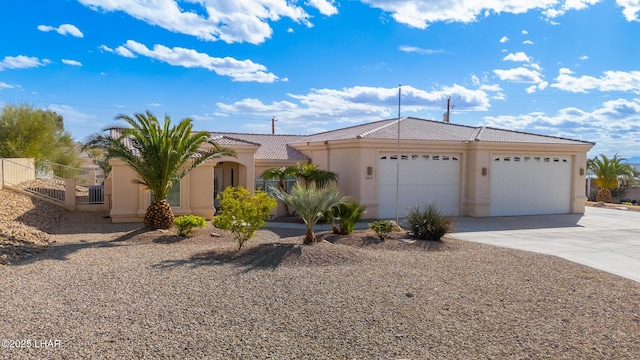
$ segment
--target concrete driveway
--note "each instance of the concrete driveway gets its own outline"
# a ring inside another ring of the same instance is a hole
[[[584,215],[553,215],[480,218],[456,217],[456,232],[450,235],[458,239],[558,256],[568,260],[602,270],[640,282],[640,212],[626,211],[610,209],[587,207]]]

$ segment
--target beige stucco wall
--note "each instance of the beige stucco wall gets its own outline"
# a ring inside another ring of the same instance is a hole
[[[231,172],[233,168],[234,185],[239,185],[245,187],[251,191],[255,188],[254,154],[258,146],[246,146],[235,149],[238,157],[224,157],[202,164],[191,171],[181,179],[180,188],[180,205],[172,208],[176,216],[187,214],[202,216],[209,220],[215,215],[214,198],[214,177],[216,166],[224,174],[221,185],[221,189],[231,185]],[[112,192],[111,201],[112,205],[110,213],[113,222],[142,222],[147,209],[150,204],[150,194],[146,186],[139,184],[140,180],[137,174],[130,167],[120,160],[113,159],[109,161],[112,166]]]
[[[584,193],[586,154],[591,145],[564,145],[474,142],[465,143],[457,142],[447,142],[429,143],[414,141],[403,141],[400,146],[400,152],[436,152],[460,155],[460,196],[459,213],[464,216],[481,217],[489,216],[491,203],[491,158],[494,153],[510,153],[540,155],[564,155],[572,158],[571,180],[572,186],[569,198],[571,213],[584,213],[586,197]],[[299,144],[295,147],[311,158],[312,162],[327,170],[338,172],[340,176],[340,191],[367,207],[364,219],[373,219],[378,217],[378,172],[377,165],[380,152],[398,152],[397,141],[374,141],[362,139],[360,140],[338,141],[314,144]],[[366,174],[369,166],[373,169],[371,175]],[[487,170],[483,176],[483,168]]]

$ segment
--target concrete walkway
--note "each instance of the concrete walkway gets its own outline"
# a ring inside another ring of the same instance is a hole
[[[587,207],[585,215],[556,215],[478,218],[460,217],[456,219],[456,232],[450,236],[458,239],[558,256],[568,260],[602,270],[640,282],[640,212],[626,211],[610,209]]]

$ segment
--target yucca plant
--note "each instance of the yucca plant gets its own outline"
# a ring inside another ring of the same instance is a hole
[[[98,148],[107,150],[110,158],[120,159],[131,167],[140,176],[140,182],[148,187],[152,194],[154,199],[151,205],[147,208],[144,220],[145,225],[154,229],[167,229],[174,225],[174,216],[167,199],[169,189],[185,175],[194,168],[211,159],[222,156],[235,156],[235,151],[218,145],[211,140],[208,132],[194,132],[191,118],[185,118],[176,125],[172,126],[170,117],[166,114],[163,125],[152,113],[148,111],[144,113],[135,113],[133,117],[121,114],[115,118],[129,124],[129,127],[113,126],[103,129],[107,134],[93,134],[84,145],[84,149]],[[208,145],[209,149],[202,149],[203,145]]]
[[[427,206],[416,206],[410,209],[409,210],[406,215],[406,221],[413,236],[422,240],[428,240],[439,241],[447,233],[453,231],[454,227],[453,218],[440,211],[435,204],[432,203]]]
[[[296,183],[292,188],[289,194],[277,189],[272,188],[276,198],[284,202],[291,208],[296,211],[306,224],[306,234],[303,243],[308,244],[315,242],[316,238],[314,231],[315,226],[326,211],[338,205],[346,200],[345,196],[341,196],[335,186],[331,185],[319,188],[314,185],[308,187]]]

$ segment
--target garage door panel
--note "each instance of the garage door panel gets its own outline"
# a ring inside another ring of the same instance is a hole
[[[403,217],[408,209],[416,205],[425,205],[433,202],[437,204],[439,209],[455,216],[459,213],[459,185],[460,173],[459,156],[438,154],[408,154],[401,157],[399,170],[400,176],[400,182],[398,194],[398,205],[399,215]],[[396,155],[382,155],[378,163],[378,180],[379,218],[395,218],[396,200],[396,187],[398,163]]]
[[[493,158],[491,172],[491,205],[490,216],[526,215],[570,213],[571,167],[571,159],[563,156],[539,156],[497,155]]]

